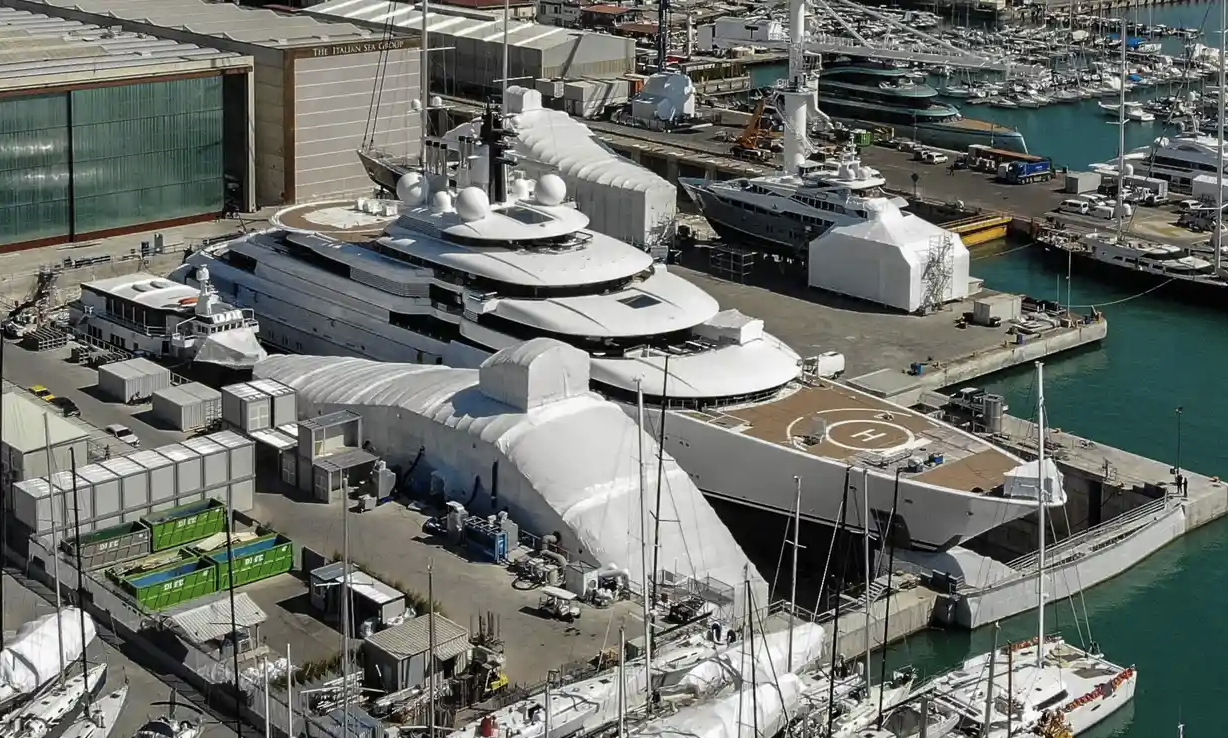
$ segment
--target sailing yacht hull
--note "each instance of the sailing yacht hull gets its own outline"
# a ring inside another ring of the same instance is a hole
[[[357,154],[368,176],[375,185],[388,192],[395,192],[401,177],[410,171],[408,167],[404,166],[397,162],[369,151],[359,150]]]
[[[1136,268],[1131,263],[1102,261],[1085,252],[1070,252],[1054,246],[1041,246],[1044,261],[1055,269],[1060,269],[1063,273],[1070,267],[1073,278],[1089,275],[1116,286],[1140,290],[1156,290],[1152,294],[1205,306],[1210,305],[1228,307],[1228,282],[1206,278],[1198,279],[1183,275],[1167,273],[1145,266]]]
[[[130,687],[126,684],[119,689],[104,696],[93,704],[88,715],[84,715],[66,729],[60,738],[108,738],[112,733],[124,706]]]

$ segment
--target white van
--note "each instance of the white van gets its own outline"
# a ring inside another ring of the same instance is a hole
[[[1085,200],[1068,199],[1061,202],[1058,207],[1058,211],[1080,215],[1087,215],[1091,208],[1092,204]]]

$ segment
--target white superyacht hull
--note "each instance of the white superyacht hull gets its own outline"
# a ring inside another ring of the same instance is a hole
[[[203,251],[189,257],[190,266],[208,265],[215,288],[234,304],[254,310],[260,326],[260,338],[268,345],[290,353],[361,357],[379,361],[438,364],[474,369],[492,353],[458,341],[442,341],[390,324],[385,312],[414,312],[433,305],[429,297],[399,296],[311,268],[287,256],[270,252],[262,257],[254,271],[240,270]],[[784,514],[792,514],[795,496],[795,475],[803,480],[802,518],[832,526],[839,524],[847,464],[790,446],[767,442],[724,427],[703,413],[671,412],[666,424],[665,448],[690,474],[698,487],[710,496]],[[901,474],[898,507],[893,537],[897,544],[925,550],[943,550],[1034,511],[1036,502],[937,486]],[[867,471],[870,502],[877,526],[887,524],[895,497],[895,471],[871,468]],[[462,338],[497,349],[518,342],[454,316]],[[855,529],[863,525],[858,506],[850,505],[846,523]],[[860,470],[853,472],[852,486],[860,491]],[[655,412],[648,413],[655,426]]]

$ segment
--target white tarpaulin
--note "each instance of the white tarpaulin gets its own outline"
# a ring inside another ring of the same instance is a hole
[[[760,684],[753,689],[748,688],[721,699],[681,709],[671,716],[648,724],[631,734],[645,738],[738,738],[748,735],[774,736],[785,727],[799,703],[802,687],[799,678],[792,674],[782,674],[778,680]]]
[[[753,639],[743,639],[721,650],[690,669],[680,683],[681,687],[704,694],[712,694],[730,684],[738,684],[770,682],[789,671],[789,630],[762,634],[756,633]],[[821,658],[824,642],[824,631],[817,623],[803,623],[793,627],[792,660],[794,672]]]
[[[654,507],[660,478],[660,520],[659,554],[661,568],[693,581],[697,590],[725,598],[723,615],[733,620],[743,616],[746,579],[759,607],[767,602],[766,583],[687,474],[670,456],[664,454],[662,474],[657,473],[658,447],[649,433],[643,433],[621,407],[590,392],[587,356],[573,347],[546,338],[495,353],[479,371],[336,357],[273,356],[254,367],[256,377],[274,379],[295,389],[305,416],[346,409],[362,415],[365,438],[391,466],[413,467],[416,480],[430,484],[479,514],[505,510],[524,530],[540,535],[559,531],[561,546],[594,565],[626,570],[637,589],[642,583],[643,529],[652,534]]]
[[[59,612],[59,624],[56,614],[47,615],[23,625],[0,653],[0,705],[18,696],[32,693],[60,673],[61,658],[58,654],[59,632],[63,632],[63,663],[70,663],[76,660],[95,637],[95,627],[89,615],[84,615],[84,638],[82,638],[82,614],[75,608],[68,607]]]
[[[194,358],[195,361],[209,363],[232,368],[249,368],[267,357],[267,353],[259,343],[254,332],[245,328],[240,328],[210,335],[203,343]]]

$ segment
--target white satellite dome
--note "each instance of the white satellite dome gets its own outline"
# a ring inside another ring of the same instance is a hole
[[[402,176],[398,181],[396,188],[397,198],[407,205],[414,206],[422,203],[427,193],[426,183],[418,172],[409,172]]]
[[[567,190],[565,182],[556,174],[544,174],[537,182],[535,192],[536,198],[539,203],[546,206],[556,206],[562,203],[566,196]]]
[[[430,107],[434,108],[438,108],[443,106],[443,101],[441,97],[437,95],[430,97],[429,101]]]
[[[1123,175],[1128,177],[1134,175],[1134,166],[1128,163],[1123,166]]]
[[[418,99],[413,99],[410,103],[410,108],[412,112],[420,112],[422,109],[422,102]]]
[[[512,199],[519,200],[526,200],[530,197],[532,190],[531,184],[528,179],[518,178],[511,183],[510,192]]]
[[[506,122],[508,129],[514,132],[519,130],[521,125],[521,117],[518,115],[511,115],[506,118]]]
[[[455,209],[463,221],[472,222],[482,220],[490,213],[490,204],[487,192],[477,187],[466,187],[460,191],[455,201]]]
[[[872,170],[860,165],[856,170],[856,178],[860,181],[868,181],[872,176]]]
[[[453,211],[453,200],[451,195],[445,191],[438,191],[431,196],[430,208],[433,213],[445,213]]]

